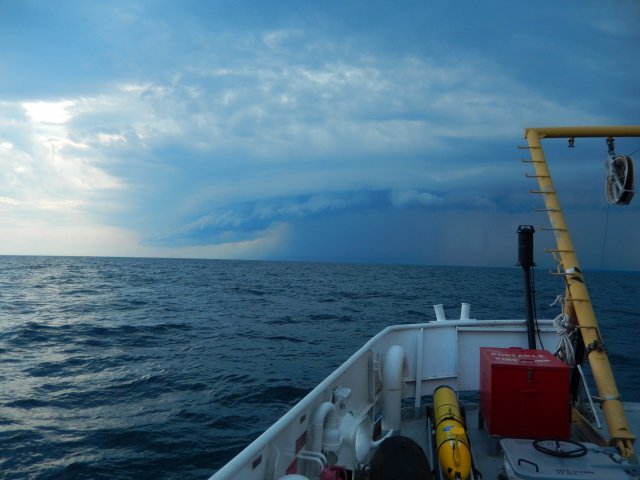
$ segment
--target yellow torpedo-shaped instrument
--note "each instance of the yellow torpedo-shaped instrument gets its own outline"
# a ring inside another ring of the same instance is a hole
[[[465,480],[469,478],[471,470],[471,456],[468,438],[464,423],[458,404],[455,392],[449,386],[441,386],[436,389],[433,395],[434,405],[434,415],[433,420],[435,428],[435,437],[438,458],[444,477],[450,480]]]

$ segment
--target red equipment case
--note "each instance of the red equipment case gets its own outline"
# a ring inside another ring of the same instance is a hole
[[[529,350],[518,348],[494,348],[480,347],[480,410],[486,426],[490,434],[504,437],[536,439],[547,438],[565,439],[569,437],[570,421],[569,386],[569,367],[546,350]]]

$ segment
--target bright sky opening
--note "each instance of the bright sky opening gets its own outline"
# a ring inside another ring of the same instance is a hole
[[[527,193],[533,182],[523,177],[527,167],[519,162],[525,126],[640,124],[640,67],[636,58],[640,37],[640,3],[624,0],[605,5],[596,1],[542,2],[534,6],[521,2],[243,1],[80,1],[50,2],[9,0],[0,5],[0,254],[142,256],[508,266],[516,263],[516,231],[519,224],[546,225],[544,215],[532,211],[541,201]],[[604,192],[606,146],[603,141],[579,140],[571,151],[563,142],[551,143],[547,154],[583,267],[640,270],[640,197],[630,207],[607,207]],[[552,236],[537,232],[537,263],[552,265],[541,249],[554,246]],[[639,153],[640,139],[617,140],[618,153]]]

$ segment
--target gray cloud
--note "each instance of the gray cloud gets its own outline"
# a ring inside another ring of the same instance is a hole
[[[80,45],[68,61],[57,51],[58,66],[49,72],[32,66],[43,62],[35,48],[31,63],[0,56],[23,77],[44,79],[21,88],[8,77],[0,82],[6,93],[0,100],[0,160],[2,164],[0,208],[8,215],[29,215],[42,221],[57,221],[52,212],[68,221],[112,226],[131,233],[117,237],[186,248],[193,245],[252,242],[278,249],[272,241],[258,242],[262,235],[279,240],[331,215],[375,216],[381,207],[405,215],[422,210],[433,212],[463,208],[515,215],[531,207],[515,150],[524,126],[534,124],[613,123],[635,118],[638,67],[615,68],[630,52],[628,30],[610,31],[617,14],[596,15],[593,3],[587,3],[561,27],[556,24],[557,8],[548,6],[535,12],[536,19],[552,19],[542,36],[517,15],[521,7],[510,4],[502,13],[514,15],[513,25],[499,15],[488,16],[489,26],[474,21],[480,7],[469,1],[454,30],[444,24],[450,7],[398,6],[381,14],[368,9],[354,18],[355,4],[328,5],[326,12],[312,6],[298,14],[256,4],[252,14],[239,7],[199,4],[190,9],[174,6],[160,12],[152,3],[134,2],[129,6],[108,4],[76,9],[62,8],[52,25],[69,24],[68,35],[60,39],[61,48]],[[576,193],[563,198],[569,207],[592,208],[597,200],[583,186],[595,182],[596,175],[574,168],[566,186],[578,186]],[[31,42],[23,31],[14,30],[9,40]],[[60,31],[58,27],[42,34],[45,39]],[[555,45],[549,52],[541,41]],[[481,9],[499,8],[492,2]]]

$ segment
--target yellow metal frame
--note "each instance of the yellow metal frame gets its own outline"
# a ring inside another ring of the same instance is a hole
[[[622,455],[630,459],[634,454],[633,445],[635,438],[629,427],[620,396],[597,322],[571,238],[564,218],[541,145],[541,140],[547,138],[612,137],[640,137],[640,126],[624,126],[620,127],[569,127],[529,128],[524,130],[531,156],[531,162],[535,169],[535,176],[540,190],[533,192],[542,194],[545,204],[545,209],[547,213],[556,239],[557,249],[552,251],[559,259],[561,272],[565,277],[567,287],[566,296],[567,306],[575,313],[583,338],[588,358],[599,395],[603,402],[602,407],[608,428],[611,444],[617,447]]]

